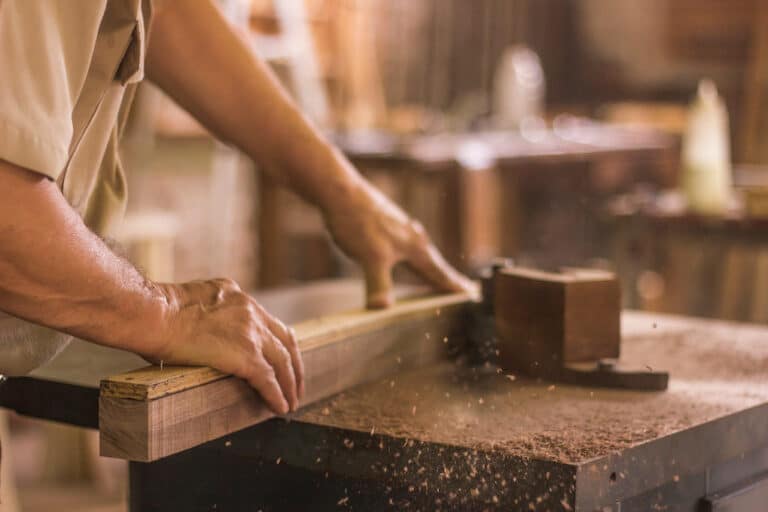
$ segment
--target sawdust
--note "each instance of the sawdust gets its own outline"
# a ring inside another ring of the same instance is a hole
[[[660,321],[658,328],[630,338],[624,343],[622,359],[636,366],[668,370],[671,374],[670,390],[659,393],[650,393],[584,388],[534,381],[518,375],[513,380],[491,368],[468,368],[448,362],[361,387],[310,408],[299,416],[297,420],[381,435],[562,463],[580,463],[634,446],[711,420],[768,401],[768,341],[765,330],[714,324],[668,332]]]

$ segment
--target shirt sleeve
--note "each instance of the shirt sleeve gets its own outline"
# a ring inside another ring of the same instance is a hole
[[[67,163],[73,131],[72,112],[86,79],[103,11],[102,2],[93,2],[91,8],[85,9],[66,0],[0,0],[0,159],[56,179]]]

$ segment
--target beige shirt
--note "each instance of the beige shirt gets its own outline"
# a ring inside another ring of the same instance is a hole
[[[137,84],[143,77],[143,66],[151,7],[149,0],[0,0],[0,158],[49,177],[57,182],[67,200],[92,230],[103,236],[123,213],[126,199],[125,179],[118,155],[117,145]]]
[[[0,0],[0,158],[55,180],[67,200],[93,231],[102,236],[123,215],[126,198],[125,180],[118,156],[118,142],[137,84],[143,77],[143,66],[151,7],[151,0]],[[13,375],[23,374],[54,357],[70,340],[70,336],[0,313],[0,374]]]

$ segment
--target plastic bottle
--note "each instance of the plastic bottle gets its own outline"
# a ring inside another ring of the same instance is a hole
[[[493,114],[496,127],[504,129],[518,129],[525,120],[539,118],[543,115],[545,95],[545,82],[544,73],[538,55],[532,50],[524,46],[515,46],[506,49],[499,62],[494,81],[493,98]]]
[[[713,81],[703,79],[699,84],[697,94],[689,109],[686,131],[684,135],[682,153],[683,175],[683,191],[691,211],[702,214],[713,215],[722,214],[728,209],[732,195],[732,183],[728,113]]]

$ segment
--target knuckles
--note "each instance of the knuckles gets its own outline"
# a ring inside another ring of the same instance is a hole
[[[279,343],[276,344],[280,347],[282,347],[278,350],[280,362],[287,367],[291,367],[292,359],[289,352]]]
[[[239,376],[248,379],[263,377],[265,368],[270,369],[273,365],[282,369],[292,368],[292,357],[289,350],[298,346],[295,334],[277,319],[272,317],[231,279],[221,278],[207,281],[208,286],[213,285],[217,307],[209,313],[218,316],[219,327],[226,337],[240,345],[244,368],[239,372]],[[265,350],[268,344],[273,344],[269,351],[272,362],[266,358]],[[278,332],[272,333],[270,326],[277,326]]]
[[[425,245],[429,243],[429,237],[427,232],[423,225],[419,222],[415,220],[410,220],[410,225],[412,234],[412,238],[417,244]]]
[[[224,291],[233,292],[237,292],[241,291],[239,285],[233,279],[229,278],[219,278],[215,280],[218,284]]]
[[[287,338],[285,342],[288,345],[292,348],[294,347],[298,347],[298,342],[295,335],[292,330],[289,329],[287,330],[288,334]]]

